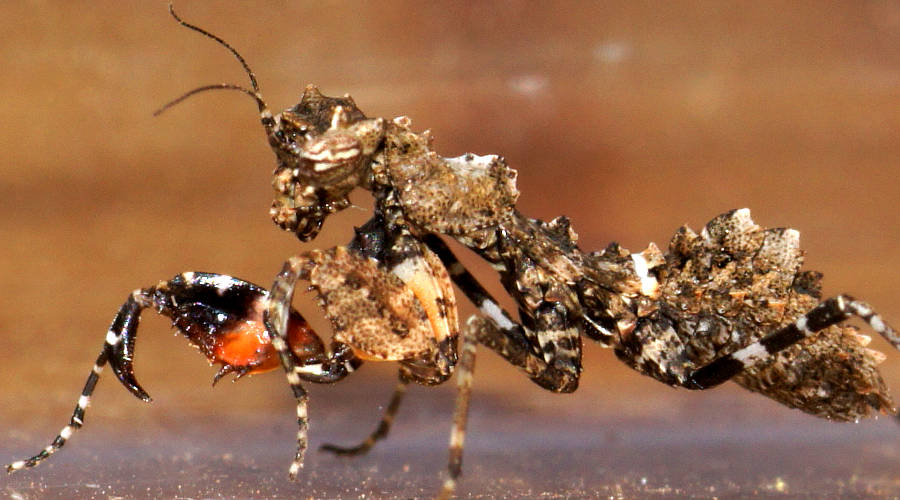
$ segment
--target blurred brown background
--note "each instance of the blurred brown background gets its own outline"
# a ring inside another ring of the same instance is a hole
[[[684,222],[698,229],[710,218],[731,208],[750,207],[759,224],[800,229],[809,267],[826,273],[826,293],[849,292],[866,299],[896,324],[900,323],[898,177],[900,117],[900,5],[896,2],[492,2],[452,3],[222,2],[178,1],[183,17],[233,42],[257,72],[265,97],[275,110],[292,105],[308,82],[331,94],[350,93],[369,116],[409,115],[417,129],[431,128],[441,153],[501,153],[518,172],[522,212],[541,219],[568,214],[588,250],[616,240],[635,251],[654,241],[661,245]],[[7,462],[39,450],[67,420],[112,316],[130,291],[187,270],[222,272],[268,285],[285,257],[305,249],[345,243],[368,212],[352,209],[332,218],[315,244],[302,245],[269,222],[271,157],[250,99],[235,93],[207,93],[154,119],[154,108],[200,84],[247,81],[227,51],[172,22],[164,2],[18,2],[0,3],[0,93],[0,239],[0,458]],[[575,395],[549,395],[488,352],[479,358],[461,496],[488,497],[607,498],[806,496],[900,496],[900,429],[888,419],[848,426],[821,422],[729,385],[706,393],[675,391],[626,369],[610,352],[588,345],[582,387]],[[342,460],[310,451],[304,473],[296,485],[285,480],[294,440],[292,401],[280,374],[270,374],[208,390],[213,370],[159,319],[146,314],[137,357],[139,377],[157,401],[147,408],[104,377],[83,430],[65,451],[40,468],[3,479],[2,490],[13,498],[200,497],[426,497],[440,484],[452,406],[453,388],[412,389],[393,435],[364,459]],[[374,425],[393,387],[394,368],[370,365],[339,385],[311,388],[311,444],[360,440]],[[900,356],[891,351],[883,371],[900,395]],[[499,293],[490,269],[468,257],[480,276]],[[327,332],[310,304],[298,305]],[[369,206],[365,192],[356,194],[356,204]]]

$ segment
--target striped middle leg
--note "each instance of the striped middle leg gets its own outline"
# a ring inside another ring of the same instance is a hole
[[[488,325],[488,321],[478,316],[472,316],[468,321],[463,333],[459,363],[456,368],[457,394],[449,443],[449,452],[447,476],[437,497],[443,499],[452,497],[455,491],[457,482],[461,472],[463,451],[475,364],[476,351],[478,340],[477,332]]]
[[[524,327],[513,319],[467,269],[440,238],[430,233],[423,239],[432,251],[437,254],[448,270],[452,280],[489,322],[477,331],[478,342],[493,350],[513,365],[523,370],[529,378],[542,387],[553,392],[571,392],[577,385],[577,378],[573,378],[572,374],[546,361],[543,355],[533,351]]]
[[[320,448],[320,450],[334,453],[338,455],[351,456],[361,455],[367,453],[374,445],[378,441],[387,437],[407,389],[409,383],[402,375],[395,388],[388,406],[383,416],[376,429],[364,440],[360,444],[349,447],[343,447],[331,444],[323,444]]]

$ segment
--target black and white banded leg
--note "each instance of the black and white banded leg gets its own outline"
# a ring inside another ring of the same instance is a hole
[[[211,347],[225,336],[234,333],[260,319],[261,309],[266,300],[267,292],[253,284],[225,275],[194,272],[187,272],[151,287],[135,290],[120,308],[107,332],[102,349],[88,377],[69,422],[49,446],[36,455],[26,460],[17,461],[7,466],[7,471],[12,472],[37,465],[60,449],[84,423],[85,413],[103,368],[108,363],[123,386],[142,401],[150,402],[151,398],[135,379],[133,363],[135,343],[142,311],[148,308],[172,319],[173,325],[206,355],[210,361],[223,363],[222,373],[235,372],[238,376],[257,370],[264,370],[267,363],[271,364],[263,349],[253,351],[258,357],[235,357],[226,350],[214,351]],[[302,348],[316,360],[322,355],[321,343],[312,331],[308,330],[301,336],[295,336],[295,342],[303,342]],[[306,322],[294,311],[293,327]]]
[[[324,444],[320,447],[320,451],[324,451],[346,456],[355,456],[362,455],[368,452],[374,445],[378,441],[386,438],[389,433],[395,417],[407,390],[409,381],[401,374],[388,405],[377,427],[367,438],[357,445],[348,447],[344,447],[332,444]]]
[[[178,321],[201,323],[194,315],[197,311],[178,310],[175,304],[182,298],[191,296],[196,299],[202,295],[209,295],[207,288],[214,288],[213,296],[219,297],[219,301],[231,301],[236,308],[244,309],[249,303],[243,299],[259,294],[261,290],[248,283],[226,276],[201,273],[184,273],[167,282],[162,282],[153,287],[134,290],[120,309],[108,330],[100,353],[88,377],[68,424],[63,428],[50,445],[31,458],[11,463],[5,468],[9,473],[37,465],[64,446],[74,433],[84,425],[84,415],[104,367],[109,363],[119,380],[130,392],[143,401],[150,402],[151,398],[134,377],[134,347],[141,311],[149,307]],[[221,326],[234,318],[219,316]],[[225,294],[220,294],[227,284],[229,291]],[[210,326],[207,322],[207,332]]]
[[[263,315],[266,328],[281,365],[285,371],[287,379],[296,402],[297,430],[297,451],[289,469],[289,477],[294,480],[303,466],[304,457],[308,444],[308,395],[301,382],[328,383],[336,382],[357,369],[362,363],[351,348],[345,344],[333,340],[326,359],[317,363],[310,363],[299,359],[292,345],[293,339],[289,336],[288,321],[292,314],[291,304],[296,283],[309,260],[302,256],[296,256],[289,259],[277,277],[269,293],[267,306]]]
[[[76,431],[84,425],[85,413],[100,376],[106,364],[112,360],[114,367],[118,366],[117,374],[124,385],[137,397],[147,402],[151,401],[150,396],[135,382],[130,364],[133,353],[133,338],[137,328],[140,311],[153,304],[152,295],[155,288],[135,290],[121,307],[107,333],[103,347],[88,377],[69,422],[49,445],[39,453],[25,460],[17,461],[7,465],[7,472],[11,473],[26,468],[34,467],[63,447]]]
[[[694,389],[705,389],[721,384],[746,369],[830,326],[840,323],[854,316],[861,318],[876,332],[892,344],[895,348],[900,349],[900,336],[866,303],[845,295],[840,295],[821,303],[793,322],[755,342],[726,356],[719,358],[703,367],[696,370],[689,375],[687,387]]]

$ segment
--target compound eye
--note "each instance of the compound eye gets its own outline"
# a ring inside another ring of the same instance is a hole
[[[281,129],[284,133],[278,138],[282,139],[286,139],[292,142],[298,142],[298,139],[304,136],[310,129],[310,124],[299,117],[299,115],[285,111],[279,115],[278,119],[281,125]]]

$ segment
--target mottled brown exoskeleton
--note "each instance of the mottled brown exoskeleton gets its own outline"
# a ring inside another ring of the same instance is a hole
[[[251,81],[251,89],[229,84],[200,87],[163,107],[160,112],[198,92],[214,89],[238,90],[255,98],[269,143],[276,154],[271,215],[276,224],[306,242],[317,235],[329,215],[349,206],[348,194],[358,187],[373,193],[375,212],[347,246],[290,257],[269,291],[228,276],[189,272],[150,288],[135,291],[116,318],[70,422],[51,445],[34,457],[9,465],[11,471],[33,466],[60,448],[80,425],[102,365],[110,363],[120,380],[137,396],[149,399],[134,378],[131,366],[138,314],[149,306],[168,316],[208,358],[239,376],[282,365],[298,403],[298,451],[289,473],[298,474],[307,442],[307,398],[302,382],[337,382],[367,360],[398,362],[400,383],[377,430],[359,445],[347,448],[327,444],[323,448],[341,454],[361,454],[387,434],[408,383],[439,384],[457,370],[459,387],[450,442],[449,472],[440,495],[452,495],[459,473],[476,343],[485,345],[516,366],[541,387],[558,393],[576,390],[580,374],[583,336],[611,348],[627,365],[666,384],[691,389],[707,389],[728,380],[807,413],[836,420],[851,420],[894,409],[877,366],[884,356],[865,347],[870,339],[842,322],[855,315],[899,349],[900,337],[866,304],[844,295],[820,302],[819,272],[803,271],[798,232],[791,229],[766,229],[754,224],[746,208],[714,217],[699,234],[683,226],[663,252],[654,245],[634,254],[614,244],[599,252],[582,252],[567,217],[544,222],[517,212],[516,172],[497,155],[442,157],[434,151],[430,134],[414,132],[408,118],[367,118],[350,97],[328,97],[309,85],[297,105],[273,116],[261,95],[255,77],[242,57],[221,39],[176,17],[179,23],[221,43],[241,62]],[[504,311],[453,255],[440,236],[456,240],[490,262],[519,309],[518,320]],[[297,280],[308,282],[335,331],[328,348],[290,307]],[[460,335],[451,279],[480,310]]]

